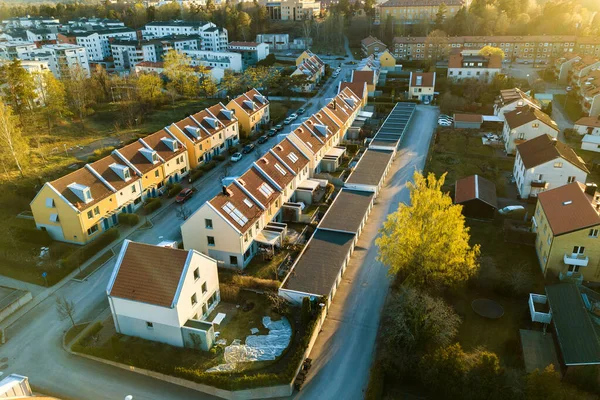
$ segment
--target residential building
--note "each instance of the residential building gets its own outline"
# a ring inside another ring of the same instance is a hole
[[[269,45],[264,43],[252,42],[244,42],[238,41],[229,43],[227,50],[231,52],[238,53],[242,55],[242,61],[244,69],[250,66],[254,66],[260,61],[266,58],[269,54]]]
[[[378,54],[383,52],[387,50],[387,46],[381,41],[375,37],[369,36],[366,38],[361,40],[361,49],[364,56],[368,56],[374,54]]]
[[[369,95],[373,95],[378,81],[378,75],[377,71],[369,70],[362,71],[358,70],[353,70],[351,77],[351,82],[356,83],[366,83],[367,89]]]
[[[59,18],[49,17],[34,17],[26,16],[24,17],[15,17],[3,20],[2,19],[2,24],[5,29],[34,28],[40,28],[44,27],[49,24],[60,24]]]
[[[0,59],[9,60],[17,59],[24,60],[30,59],[32,54],[38,47],[32,42],[10,41],[6,41],[4,42],[0,42]]]
[[[531,97],[528,92],[524,92],[518,88],[501,90],[497,100],[494,105],[494,116],[502,115],[507,112],[512,111],[519,107],[529,106],[534,108],[541,109],[539,101]]]
[[[317,85],[318,85],[325,74],[325,64],[319,57],[308,50],[306,50],[298,59],[303,59],[299,64],[297,59],[297,68],[291,75],[292,76],[301,75],[306,77],[306,83],[299,87],[295,88],[296,91],[309,92],[315,90]],[[308,57],[304,57],[305,53],[309,55]]]
[[[576,121],[573,128],[581,135],[589,135],[600,136],[600,117],[596,116],[597,117],[583,117]]]
[[[554,72],[557,77],[558,81],[563,84],[567,83],[569,79],[569,74],[574,64],[580,61],[582,59],[578,54],[570,52],[571,49],[566,49],[566,52],[560,56],[555,59],[554,64]]]
[[[179,182],[189,173],[189,162],[188,153],[184,143],[165,129],[159,131],[138,140],[146,149],[156,153],[159,160],[162,164],[163,185],[167,185]]]
[[[190,347],[208,351],[216,340],[213,324],[205,320],[220,301],[219,285],[216,261],[194,250],[182,250],[177,248],[156,246],[125,240],[123,244],[106,290],[115,328],[118,333],[164,343],[179,347]]]
[[[113,154],[119,158],[122,162],[134,171],[134,173],[140,177],[142,181],[143,192],[142,194],[144,199],[148,197],[156,197],[165,191],[165,176],[163,166],[163,162],[155,150],[149,148],[143,142],[138,140],[121,148],[114,150]]]
[[[135,30],[128,28],[116,28],[114,29],[99,30],[82,32],[74,32],[66,37],[71,36],[75,37],[76,44],[85,48],[87,52],[89,59],[95,61],[102,61],[112,56],[110,44],[111,40],[137,40],[137,35]]]
[[[435,88],[436,72],[410,72],[409,83],[409,99],[414,99],[422,102],[428,104],[433,100],[434,96]]]
[[[261,43],[266,43],[269,47],[269,51],[282,50],[288,50],[290,47],[290,43],[289,34],[276,34],[267,33],[263,34],[258,34],[256,37],[256,42]]]
[[[233,111],[225,107],[222,103],[218,103],[171,125],[165,128],[168,133],[179,140],[187,150],[187,154],[191,168],[196,168],[197,166],[209,161],[215,156],[238,144],[239,140],[239,132],[238,119]]]
[[[600,152],[600,136],[587,134],[583,136],[581,143],[581,149],[584,150],[596,152]]]
[[[89,18],[85,17],[74,19],[68,21],[68,25],[71,30],[91,30],[108,29],[121,28],[125,27],[125,23],[117,19],[113,19],[93,17]]]
[[[503,114],[504,118],[503,137],[506,154],[514,154],[517,145],[539,136],[546,134],[556,139],[559,132],[558,125],[546,114],[537,108],[529,106],[519,107],[512,111]]]
[[[218,28],[214,23],[205,21],[179,21],[156,21],[146,24],[143,33],[144,39],[149,39],[160,38],[175,35],[199,35],[202,39],[202,46],[201,50],[216,52],[225,51],[229,42],[227,30],[223,28]]]
[[[392,71],[395,70],[396,64],[396,59],[392,53],[387,49],[386,49],[378,55],[377,59],[378,58],[380,66],[382,70]]]
[[[85,48],[81,46],[69,44],[59,43],[60,44],[45,45],[31,53],[30,58],[41,61],[47,61],[50,69],[57,78],[64,78],[68,77],[73,69],[77,67],[82,69],[89,78],[90,74],[90,68],[87,53]]]
[[[156,39],[140,41],[136,40],[115,40],[110,43],[112,56],[117,69],[129,69],[143,61],[154,62],[158,62],[162,61],[165,54],[171,50],[181,51],[190,50],[197,50],[201,49],[201,40],[199,36],[189,35],[190,36],[167,37]]]
[[[567,82],[572,86],[579,86],[589,73],[600,68],[600,58],[593,56],[585,55],[578,58],[574,58],[575,62],[571,66],[568,72],[567,77]]]
[[[164,71],[164,62],[157,62],[143,61],[136,64],[133,68],[136,74],[145,73],[155,73],[161,75]]]
[[[261,126],[270,123],[270,118],[269,103],[268,99],[264,96],[256,89],[251,89],[251,90],[233,99],[227,104],[227,108],[233,111],[239,122],[239,129],[242,134],[248,136],[257,132]]]
[[[275,20],[282,20],[301,21],[308,18],[312,18],[319,15],[321,10],[321,2],[312,0],[276,0],[274,1],[260,0],[259,4],[266,7],[270,19]]]
[[[544,134],[516,146],[516,155],[513,172],[520,198],[526,199],[530,197],[535,197],[541,192],[574,182],[585,182],[589,172],[583,160],[567,145],[548,135]]]
[[[340,82],[338,88],[338,93],[342,92],[345,88],[349,88],[358,98],[361,102],[361,107],[367,106],[368,98],[368,91],[366,82]]]
[[[469,55],[464,51],[449,55],[448,68],[448,78],[455,80],[459,80],[472,78],[481,80],[489,83],[497,74],[501,72],[502,64],[502,60],[500,56],[496,55],[487,56],[476,54],[478,55]]]
[[[600,246],[598,246],[598,232],[600,232],[600,217],[598,213],[600,198],[596,191],[596,184],[585,184],[578,182],[573,182],[538,194],[538,201],[532,221],[532,231],[536,233],[536,252],[541,269],[545,276],[549,273],[562,279],[566,277],[580,278],[586,281],[595,282],[600,281]]]
[[[48,44],[52,44],[56,43],[57,39],[57,32],[46,28],[41,28],[37,29],[35,28],[31,28],[26,31],[27,39],[28,41],[33,42],[37,45]]]
[[[377,6],[377,19],[383,23],[390,17],[394,19],[396,23],[414,24],[423,21],[431,21],[435,20],[439,7],[442,3],[447,6],[447,12],[446,17],[450,17],[463,7],[469,7],[471,0],[389,0]]]
[[[234,72],[242,72],[243,68],[242,55],[239,53],[228,51],[191,50],[186,49],[181,51],[191,58],[191,62],[193,66],[198,66],[213,67],[232,70]]]
[[[455,182],[455,190],[454,203],[459,204],[463,206],[462,212],[465,216],[477,218],[493,219],[498,208],[496,189],[496,185],[492,182],[476,174],[471,176],[466,177],[459,179]]]
[[[575,92],[581,108],[584,114],[591,117],[596,117],[600,115],[600,69],[595,69],[590,71],[577,80],[572,80],[572,88]]]
[[[0,398],[3,398],[17,400],[25,400],[31,398],[39,400],[59,400],[54,398],[45,396],[42,398],[36,395],[31,388],[28,377],[14,373],[4,377],[4,378],[0,380]]]

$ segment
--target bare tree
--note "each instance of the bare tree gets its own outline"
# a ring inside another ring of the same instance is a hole
[[[56,297],[56,309],[58,313],[61,320],[69,319],[74,327],[75,324],[74,318],[75,310],[75,305],[73,301],[69,300],[64,297]]]
[[[2,158],[3,163],[8,162],[13,163],[23,178],[24,175],[22,163],[25,158],[25,154],[28,149],[28,144],[23,138],[20,130],[12,113],[12,109],[1,101],[0,102],[0,158]]]
[[[191,214],[191,210],[186,206],[182,204],[178,209],[177,207],[176,214],[177,218],[178,218],[184,221],[188,219],[189,218]]]

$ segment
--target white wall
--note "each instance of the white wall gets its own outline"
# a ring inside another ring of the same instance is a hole
[[[143,191],[142,186],[142,179],[137,179],[137,180],[128,185],[124,187],[120,190],[116,192],[117,207],[121,207],[121,206],[129,201],[132,201],[141,196]],[[134,175],[134,171],[130,169],[130,173]],[[135,188],[135,192],[133,192],[133,188]]]
[[[581,149],[589,151],[598,152],[600,152],[600,145],[598,144],[586,142],[582,142]]]
[[[487,68],[448,68],[448,77],[455,80],[459,80],[473,78],[491,81],[496,74],[500,73],[501,69]]]
[[[556,188],[568,184],[568,178],[574,176],[577,182],[585,183],[587,177],[587,173],[578,168],[564,159],[559,157],[553,160],[529,169],[525,169],[520,156],[515,159],[514,174],[518,190],[521,197],[526,199],[531,194],[535,195],[540,192]],[[535,180],[540,180],[547,183],[546,188],[531,188],[531,182]],[[562,168],[554,167],[555,163],[562,163]]]
[[[558,132],[544,123],[538,120],[533,121],[511,130],[505,119],[503,131],[503,137],[507,154],[514,154],[516,150],[516,145],[515,140],[529,140],[542,135],[547,134],[556,139]],[[534,127],[534,124],[539,124],[538,128]]]
[[[600,127],[596,127],[592,128],[592,132],[590,134],[588,131],[589,128],[586,126],[574,124],[574,129],[581,135],[592,134],[590,135],[600,136]]]

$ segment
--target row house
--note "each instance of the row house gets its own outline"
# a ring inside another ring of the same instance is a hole
[[[375,91],[376,86],[378,82],[379,76],[378,70],[373,70],[368,69],[364,70],[353,70],[351,76],[351,83],[362,83],[366,84],[367,91],[368,95],[373,95]]]
[[[188,173],[188,158],[183,144],[164,131],[159,131],[122,148],[114,150],[112,154],[58,179],[45,184],[30,204],[37,229],[46,230],[54,240],[78,244],[85,244],[98,237],[100,233],[118,224],[118,213],[134,213],[146,198],[157,196],[166,184],[177,182]]]
[[[436,72],[410,72],[409,83],[409,98],[418,100],[427,104],[433,100],[435,89]]]
[[[577,84],[572,87],[576,92],[579,103],[584,114],[590,117],[597,117],[600,113],[600,69],[595,69],[590,71],[584,76],[580,78]]]
[[[230,148],[236,146],[239,141],[239,134],[238,119],[233,111],[226,108],[222,103],[218,103],[186,118],[172,124],[164,129],[170,134],[175,137],[183,144],[186,149],[189,161],[190,167],[194,168],[208,161]]]
[[[554,63],[554,67],[553,71],[557,78],[560,83],[564,84],[568,83],[569,73],[574,64],[581,61],[581,57],[577,53],[567,52],[560,56],[555,59]]]
[[[514,110],[519,107],[529,106],[541,110],[540,102],[531,97],[529,93],[524,92],[518,88],[514,88],[510,89],[501,90],[499,95],[494,105],[494,115],[498,116]]]
[[[242,134],[249,136],[257,132],[262,125],[267,125],[270,121],[270,108],[268,99],[254,88],[247,92],[233,99],[227,104],[227,108],[234,113],[239,122],[239,128]]]
[[[296,63],[297,67],[295,71],[290,76],[305,76],[306,80],[305,84],[294,89],[298,91],[309,92],[315,90],[317,85],[318,85],[325,74],[325,64],[319,57],[308,50],[306,50],[298,59]],[[303,56],[308,53],[307,57]]]
[[[512,111],[504,113],[504,125],[502,133],[506,154],[514,154],[516,146],[529,140],[537,137],[546,134],[554,138],[558,137],[559,130],[558,125],[546,114],[537,108],[529,106],[519,107]]]

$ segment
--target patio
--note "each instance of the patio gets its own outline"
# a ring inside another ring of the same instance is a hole
[[[553,364],[557,371],[560,369],[552,334],[548,333],[544,334],[543,332],[530,330],[520,329],[520,335],[526,372],[530,373],[537,369],[542,372],[548,365]]]

